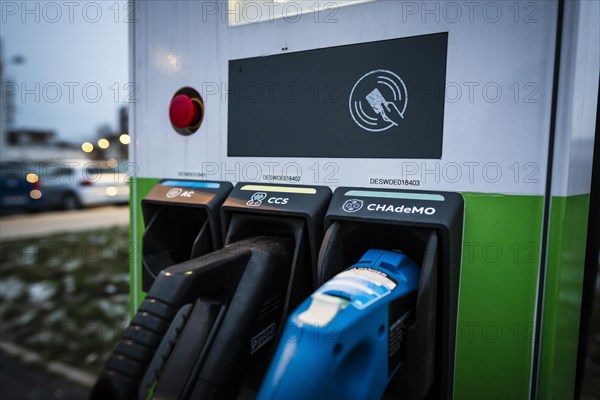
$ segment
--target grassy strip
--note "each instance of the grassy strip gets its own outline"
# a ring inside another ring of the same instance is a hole
[[[97,374],[116,343],[127,322],[129,281],[128,264],[129,253],[128,232],[126,227],[115,228],[57,235],[30,240],[21,240],[2,243],[0,255],[0,341],[14,343],[39,354],[48,362],[57,361],[92,374]]]

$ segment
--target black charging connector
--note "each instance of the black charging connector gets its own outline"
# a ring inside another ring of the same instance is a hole
[[[253,397],[258,389],[275,347],[276,339],[282,333],[288,313],[314,290],[318,246],[322,238],[322,221],[331,193],[330,188],[296,187],[238,185],[222,206],[223,231],[228,233],[217,240],[225,242],[223,249],[164,268],[151,269],[152,265],[165,265],[209,251],[207,246],[216,243],[212,209],[204,203],[200,206],[191,206],[175,192],[171,194],[177,204],[164,203],[170,189],[165,189],[164,184],[143,203],[147,225],[145,236],[144,271],[151,277],[155,274],[156,278],[140,308],[105,367],[92,392],[92,399],[189,399],[196,398],[211,399]],[[177,233],[164,229],[170,223]],[[198,210],[207,212],[204,221]],[[211,201],[217,203],[218,197],[214,194]]]
[[[285,285],[285,294],[280,322],[277,326],[276,337],[280,337],[283,332],[288,315],[316,288],[317,264],[318,249],[323,237],[323,220],[331,195],[331,190],[327,187],[265,185],[255,185],[247,183],[238,183],[221,208],[222,212],[223,231],[227,232],[225,239],[226,244],[238,241],[258,234],[286,238],[292,241],[290,275]],[[268,346],[268,357],[259,359],[251,355],[252,368],[248,368],[243,384],[239,389],[239,397],[254,398],[260,386],[275,348],[275,341]]]
[[[92,392],[92,399],[127,399],[146,398],[148,393],[156,399],[228,398],[234,396],[246,372],[249,354],[259,353],[264,343],[255,338],[271,325],[279,323],[291,262],[292,242],[282,237],[257,236],[231,244],[218,251],[168,268],[160,273],[101,374]],[[169,330],[175,324],[177,328],[175,334],[170,334]],[[186,315],[180,316],[182,308]]]

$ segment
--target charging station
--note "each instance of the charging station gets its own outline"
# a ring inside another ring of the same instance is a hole
[[[347,310],[370,310],[357,300],[381,286],[396,287],[399,279],[385,266],[368,264],[370,251],[382,251],[382,260],[396,260],[397,251],[419,267],[418,285],[406,289],[405,303],[375,295],[382,320],[360,325],[376,345],[367,355],[382,354],[384,376],[373,377],[385,399],[565,398],[574,396],[576,364],[600,67],[600,5],[594,1],[470,2],[415,2],[372,0],[315,2],[222,0],[214,1],[135,1],[130,32],[131,74],[136,90],[132,106],[130,159],[137,164],[137,175],[131,179],[131,237],[135,247],[131,262],[131,311],[133,319],[96,384],[94,398],[269,398],[265,387],[280,381],[264,381],[289,336],[290,321],[332,321]],[[337,346],[337,339],[355,343],[357,338],[325,329],[322,336],[332,339],[331,353],[314,351],[304,371],[327,366],[345,371],[323,385],[361,383],[361,367],[379,370]],[[341,275],[355,280],[349,295],[322,289],[339,285]],[[343,369],[334,354],[342,354],[352,368]],[[322,393],[339,393],[332,385]],[[400,314],[398,303],[411,310]]]

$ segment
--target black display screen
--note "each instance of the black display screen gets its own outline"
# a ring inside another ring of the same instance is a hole
[[[252,157],[395,158],[441,159],[442,149],[448,33],[429,35],[403,38],[229,61],[228,114],[228,156]]]

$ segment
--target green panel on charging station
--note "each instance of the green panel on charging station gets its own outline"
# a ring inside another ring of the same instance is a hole
[[[130,181],[130,240],[133,244],[132,248],[134,253],[130,255],[130,316],[133,317],[145,295],[141,288],[141,273],[142,237],[144,230],[144,225],[141,205],[141,201],[160,180],[152,178],[135,178]]]
[[[529,397],[534,330],[541,233],[544,201],[543,196],[528,196],[463,193],[465,201],[465,219],[459,300],[454,394],[457,399],[482,399],[482,388],[492,399],[523,399]]]
[[[538,399],[558,399],[573,398],[575,389],[575,379],[580,321],[587,233],[587,226],[590,198],[589,194],[569,196],[553,196],[551,202],[549,236],[546,275],[544,290],[544,303],[540,355],[540,366],[538,380]]]

